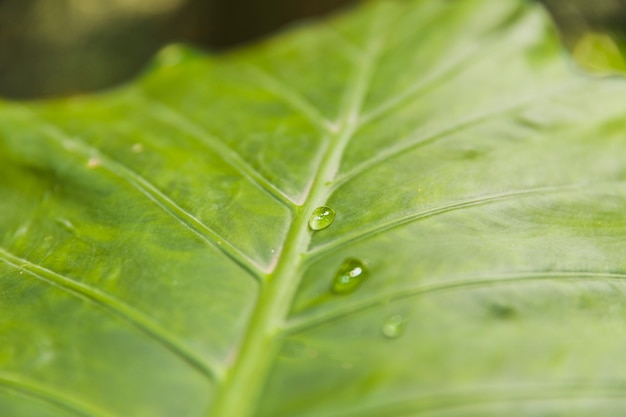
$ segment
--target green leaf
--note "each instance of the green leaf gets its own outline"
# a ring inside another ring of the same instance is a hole
[[[606,73],[626,73],[626,63],[616,39],[605,33],[593,32],[588,32],[576,43],[573,53],[575,58],[586,68],[590,71],[601,74]]]
[[[145,77],[117,91],[47,102],[0,103],[0,416],[217,417],[561,416],[618,415],[626,408],[624,372],[626,247],[626,84],[622,78],[594,79],[575,73],[542,9],[521,0],[410,0],[370,2],[347,14],[227,55],[209,56],[174,45],[164,50]],[[334,222],[315,232],[308,227],[311,213],[322,205],[335,210]]]

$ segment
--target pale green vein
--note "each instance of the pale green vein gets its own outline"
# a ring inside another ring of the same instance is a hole
[[[349,302],[345,302],[333,309],[329,309],[302,317],[295,316],[287,322],[285,329],[286,333],[295,333],[304,331],[320,325],[342,319],[356,313],[376,306],[403,299],[446,291],[469,289],[495,285],[516,284],[527,282],[562,280],[576,281],[603,280],[626,281],[626,273],[597,272],[581,271],[532,271],[530,272],[515,272],[487,275],[476,275],[454,280],[444,280],[444,282],[414,283],[394,288],[393,291],[381,292]]]
[[[484,45],[476,43],[461,54],[459,54],[448,64],[418,80],[418,81],[395,95],[390,99],[364,114],[360,121],[360,125],[364,125],[381,117],[412,99],[417,99],[420,95],[434,89],[463,71],[468,64],[475,64],[476,60],[475,55],[477,51],[482,51]]]
[[[262,288],[238,356],[218,394],[216,402],[208,415],[212,417],[251,417],[262,392],[263,382],[271,364],[280,347],[280,334],[299,283],[302,256],[306,251],[311,238],[311,233],[308,229],[308,219],[313,209],[325,203],[331,192],[330,183],[336,174],[344,151],[353,135],[361,108],[373,74],[375,65],[383,45],[380,27],[385,14],[382,8],[378,16],[381,21],[373,21],[368,36],[368,46],[360,61],[355,63],[353,82],[347,86],[339,117],[337,131],[333,136],[316,172],[316,176],[304,204],[292,223],[285,242],[285,249],[279,259],[275,270],[269,278],[268,283]]]
[[[417,81],[378,106],[363,115],[359,125],[364,125],[381,117],[405,103],[413,99],[419,99],[421,95],[440,86],[466,70],[482,63],[482,59],[494,56],[501,56],[504,50],[509,49],[514,37],[525,34],[527,27],[523,22],[517,26],[517,31],[512,31],[503,36],[501,33],[493,34],[483,41],[476,41],[461,53],[456,54],[451,61],[423,77],[419,78]],[[426,33],[429,29],[420,27],[420,32]]]
[[[77,400],[75,395],[70,395],[59,390],[50,387],[30,379],[25,378],[9,373],[0,371],[0,390],[12,391],[28,398],[36,399],[40,401],[61,409],[68,411],[78,416],[87,417],[116,417],[116,416],[94,405],[81,401]],[[5,417],[20,417],[18,416],[2,416]]]
[[[55,139],[66,151],[79,155],[93,162],[95,168],[101,167],[106,169],[114,175],[120,178],[156,204],[173,217],[182,225],[203,241],[223,253],[248,272],[253,279],[261,281],[264,273],[263,268],[252,259],[235,247],[196,217],[183,208],[163,193],[154,185],[137,173],[107,156],[98,149],[88,144],[70,137],[66,135],[54,126],[48,124],[43,130],[51,139]]]
[[[559,94],[564,93],[581,84],[581,79],[574,82],[567,83],[557,88],[551,89],[546,93],[535,96],[530,96],[520,100],[504,105],[500,105],[496,108],[482,113],[473,115],[463,120],[446,124],[446,127],[434,133],[424,137],[416,136],[419,128],[405,137],[400,139],[390,146],[379,152],[373,157],[357,165],[349,171],[344,173],[336,179],[335,186],[337,187],[364,172],[371,169],[376,166],[393,158],[401,155],[410,150],[433,143],[440,139],[443,139],[457,132],[466,130],[473,126],[492,121],[508,116],[525,109],[526,107],[549,99]]]
[[[615,400],[626,400],[626,383],[622,381],[610,381],[599,383],[587,384],[583,382],[575,383],[569,381],[561,383],[535,384],[531,387],[522,385],[504,386],[500,385],[483,387],[469,390],[449,390],[425,393],[421,390],[408,397],[379,404],[362,406],[356,404],[350,409],[331,414],[327,417],[400,417],[427,416],[434,412],[486,405],[497,404],[557,401],[567,401],[563,405],[566,410],[571,410],[573,400],[583,401],[592,399]]]
[[[133,308],[124,302],[109,295],[91,286],[72,279],[30,261],[14,255],[3,248],[0,248],[0,261],[14,268],[28,273],[35,278],[89,302],[97,306],[128,323],[166,348],[211,380],[219,379],[223,373],[221,365],[217,359],[199,355],[180,342],[177,337],[139,311]]]
[[[450,212],[472,207],[481,206],[497,203],[509,200],[534,196],[550,195],[555,193],[566,192],[588,188],[591,183],[580,183],[576,184],[570,184],[551,186],[514,190],[509,192],[478,196],[474,196],[450,202],[433,207],[424,210],[411,213],[386,221],[378,223],[373,223],[361,228],[354,232],[342,234],[340,237],[324,245],[321,245],[309,251],[310,258],[315,258],[351,243],[357,242],[380,233],[386,231],[420,220],[430,218]]]
[[[226,145],[224,141],[211,133],[208,130],[180,112],[161,102],[144,94],[140,94],[139,97],[149,104],[148,108],[159,120],[164,121],[189,134],[199,140],[209,149],[214,152],[227,163],[238,171],[242,176],[250,181],[254,184],[262,191],[288,208],[293,209],[296,203],[293,199],[282,191],[255,169],[250,164],[231,148]]]
[[[331,121],[326,119],[302,94],[290,86],[286,84],[264,70],[252,64],[247,64],[246,68],[249,76],[261,87],[272,93],[276,96],[282,99],[289,104],[312,123],[322,134],[334,133],[335,125]]]

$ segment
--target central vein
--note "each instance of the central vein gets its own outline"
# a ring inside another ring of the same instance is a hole
[[[278,337],[282,331],[294,295],[300,283],[302,260],[308,249],[312,234],[308,227],[309,217],[314,209],[325,204],[332,191],[331,186],[339,168],[345,150],[357,127],[362,106],[382,44],[378,26],[373,24],[370,30],[369,42],[360,60],[356,63],[350,85],[346,91],[336,132],[331,136],[328,146],[318,168],[310,192],[303,205],[299,206],[286,238],[284,250],[273,272],[262,287],[243,342],[235,363],[228,373],[216,396],[215,404],[210,411],[209,417],[249,417],[253,415],[269,368],[280,347],[280,341]]]

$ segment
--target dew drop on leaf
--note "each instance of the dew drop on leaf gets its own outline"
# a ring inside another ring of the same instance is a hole
[[[322,230],[330,226],[334,220],[336,214],[335,210],[327,206],[322,206],[317,208],[313,211],[309,220],[309,226],[313,231]]]
[[[402,316],[398,315],[393,315],[388,318],[384,323],[381,329],[384,336],[388,338],[393,339],[400,337],[404,332],[406,324],[406,320]]]
[[[87,163],[88,168],[93,169],[94,169],[100,166],[100,164],[101,164],[99,159],[95,157],[93,157],[89,159]]]
[[[337,294],[349,294],[355,291],[361,284],[368,274],[368,272],[363,262],[353,258],[348,258],[343,263],[338,270],[333,280],[332,291]]]
[[[76,229],[72,222],[66,219],[62,218],[58,218],[54,221],[67,231],[71,233],[76,234]]]

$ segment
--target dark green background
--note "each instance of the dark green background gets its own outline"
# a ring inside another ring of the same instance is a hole
[[[92,0],[0,0],[0,97],[28,98],[74,94],[111,87],[137,74],[160,47],[171,42],[186,42],[211,50],[223,50],[267,36],[294,20],[325,14],[335,9],[348,7],[353,0]],[[590,30],[609,33],[621,46],[626,38],[626,0],[543,0],[557,20],[566,44],[571,46],[585,33]]]

